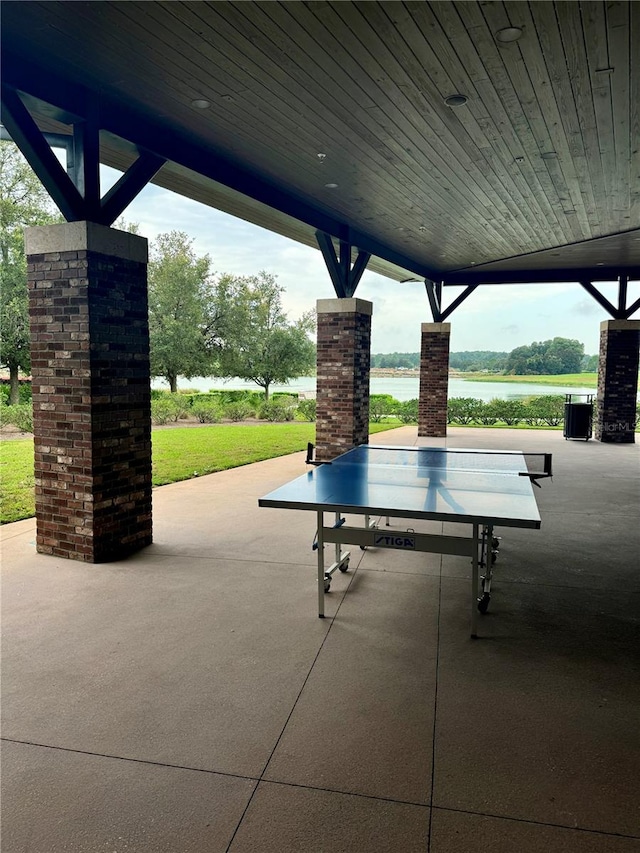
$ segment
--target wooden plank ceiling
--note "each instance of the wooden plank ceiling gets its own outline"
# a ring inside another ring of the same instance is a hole
[[[4,82],[24,93],[41,127],[60,129],[74,115],[97,111],[102,129],[102,159],[123,169],[141,145],[170,159],[154,179],[159,184],[314,246],[316,227],[375,252],[371,267],[401,279],[409,273],[469,282],[481,274],[589,268],[640,274],[640,2],[627,2],[283,2],[15,2],[3,4]],[[502,42],[506,28],[520,28],[518,40]],[[446,97],[464,95],[465,105],[447,106]]]

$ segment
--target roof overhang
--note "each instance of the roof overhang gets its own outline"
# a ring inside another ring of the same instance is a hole
[[[18,93],[41,129],[68,135],[81,122],[97,122],[100,132],[100,160],[124,171],[145,151],[167,160],[152,182],[311,246],[317,229],[372,255],[369,268],[401,281],[412,276],[453,284],[640,278],[640,120],[632,105],[640,102],[640,73],[631,35],[638,19],[636,4],[451,2],[253,3],[128,2],[71,3],[53,1],[3,4],[3,85]],[[500,33],[506,26],[522,30],[516,42],[500,42]],[[449,107],[444,99],[459,92],[468,99],[462,106]]]

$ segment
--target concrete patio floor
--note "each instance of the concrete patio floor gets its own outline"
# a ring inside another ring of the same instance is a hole
[[[255,853],[486,853],[631,853],[640,849],[640,448],[565,440],[558,431],[450,429],[447,446],[536,450],[554,453],[554,478],[536,492],[543,523],[540,531],[504,529],[489,613],[481,619],[479,640],[470,639],[469,566],[464,558],[352,548],[351,570],[334,576],[324,621],[316,617],[314,513],[258,508],[256,499],[306,470],[302,453],[154,490],[154,545],[126,561],[92,566],[35,554],[33,519],[2,528],[3,647],[2,652],[2,853],[154,853],[196,851]],[[371,439],[387,444],[444,444],[405,427]]]

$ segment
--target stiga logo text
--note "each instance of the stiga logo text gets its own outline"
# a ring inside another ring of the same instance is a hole
[[[410,536],[404,535],[378,534],[374,536],[374,547],[383,547],[399,549],[415,549],[415,538]]]

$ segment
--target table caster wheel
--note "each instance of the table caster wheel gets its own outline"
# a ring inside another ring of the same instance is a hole
[[[492,548],[494,549],[498,549],[500,545],[500,538],[496,537],[492,537]]]
[[[484,593],[480,599],[479,597],[477,606],[480,613],[485,614],[488,610],[490,599],[490,593]]]
[[[349,562],[348,560],[341,564],[340,564],[339,568],[340,572],[344,573],[348,571],[349,567]]]
[[[331,583],[331,577],[330,575],[326,575],[324,581],[324,592],[327,593],[330,591]]]

